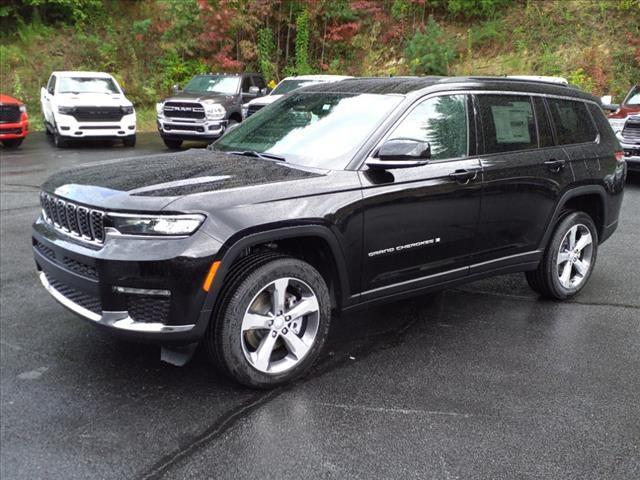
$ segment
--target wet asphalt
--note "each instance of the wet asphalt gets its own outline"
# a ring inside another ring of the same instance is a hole
[[[640,177],[632,177],[627,185],[619,230],[600,250],[594,275],[579,297],[565,304],[538,299],[528,288],[522,275],[506,275],[426,296],[335,318],[326,355],[306,378],[270,393],[247,390],[221,376],[199,357],[181,369],[160,362],[158,347],[125,343],[108,336],[64,310],[39,287],[30,250],[30,225],[38,213],[38,187],[49,174],[63,167],[107,159],[167,152],[157,134],[141,134],[135,150],[109,143],[85,144],[58,151],[40,134],[32,134],[18,151],[0,150],[1,267],[0,372],[0,479],[244,478],[321,479],[431,478],[436,479],[640,479],[640,216]]]

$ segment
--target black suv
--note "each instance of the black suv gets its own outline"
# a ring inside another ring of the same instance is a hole
[[[424,78],[355,79],[306,87],[259,111],[207,149],[84,166],[53,175],[42,187],[42,213],[33,226],[33,249],[42,284],[62,305],[100,326],[133,339],[160,343],[164,360],[183,364],[200,341],[221,370],[249,387],[272,387],[302,374],[317,360],[328,333],[333,311],[346,311],[504,273],[524,271],[532,289],[547,297],[563,300],[581,291],[593,270],[599,245],[615,232],[627,169],[618,143],[596,99],[572,87],[500,78]]]
[[[178,86],[174,87],[175,95],[157,104],[157,128],[165,144],[172,149],[180,148],[184,140],[195,140],[209,143],[220,137],[229,126],[242,121],[242,104],[267,93],[267,89],[262,75],[255,73],[243,73],[239,74],[217,74],[195,75],[180,92]]]

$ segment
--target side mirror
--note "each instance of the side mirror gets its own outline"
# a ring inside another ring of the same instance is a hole
[[[601,96],[601,102],[603,105],[607,105],[612,104],[613,97],[611,95]]]
[[[602,109],[604,110],[613,112],[619,109],[619,104],[613,104],[612,102],[613,98],[610,94],[605,96],[601,97]]]
[[[365,164],[371,168],[385,169],[402,168],[406,168],[424,165],[428,163],[431,157],[430,144],[419,140],[403,138],[389,140],[383,144],[375,155],[375,158],[369,159]]]
[[[265,87],[265,88],[260,89],[260,95],[263,96],[268,94],[269,92],[268,88]]]
[[[180,91],[180,87],[179,84],[174,84],[172,87],[172,92],[175,94],[179,92]]]
[[[247,97],[255,97],[259,96],[260,92],[260,88],[256,86],[250,86],[248,92],[244,93],[243,95]]]

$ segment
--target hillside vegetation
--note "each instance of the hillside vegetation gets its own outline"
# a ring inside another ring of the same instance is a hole
[[[39,111],[39,90],[53,70],[100,70],[114,74],[138,109],[142,125],[153,126],[153,104],[169,93],[173,84],[182,84],[193,74],[203,72],[257,70],[274,82],[290,74],[325,73],[360,75],[403,75],[407,74],[494,75],[515,74],[558,75],[597,95],[612,94],[619,99],[632,83],[640,82],[640,0],[103,0],[5,0],[0,8],[0,91],[23,99],[32,113],[35,127],[41,127]]]

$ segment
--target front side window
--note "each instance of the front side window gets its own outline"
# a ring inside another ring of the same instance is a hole
[[[244,77],[242,81],[242,92],[245,93],[249,92],[251,85],[252,87],[251,78],[249,77]]]
[[[401,102],[403,97],[371,94],[325,93],[318,92],[294,93],[264,108],[244,121],[237,127],[230,131],[214,144],[214,150],[266,153],[283,157],[286,162],[313,167],[332,169],[344,169],[376,127],[382,123],[393,109]]]
[[[184,91],[186,92],[205,93],[203,92],[217,93],[229,95],[233,95],[237,93],[239,85],[240,79],[239,77],[234,77],[210,75],[197,75],[190,80],[185,86]]]
[[[555,127],[558,145],[562,145],[583,143],[595,141],[598,133],[596,128],[584,102],[552,98],[548,98],[547,101]]]
[[[411,139],[429,143],[431,148],[431,158],[436,160],[467,157],[468,130],[467,125],[466,95],[448,95],[429,98],[416,106],[400,123],[393,131],[388,140],[397,139]]]
[[[118,94],[120,93],[118,88],[112,78],[70,77],[61,77],[59,81],[58,93],[95,93]]]
[[[529,96],[501,95],[492,95],[478,95],[478,100],[485,146],[485,154],[499,153],[537,148],[538,144],[537,133],[531,100]]]

